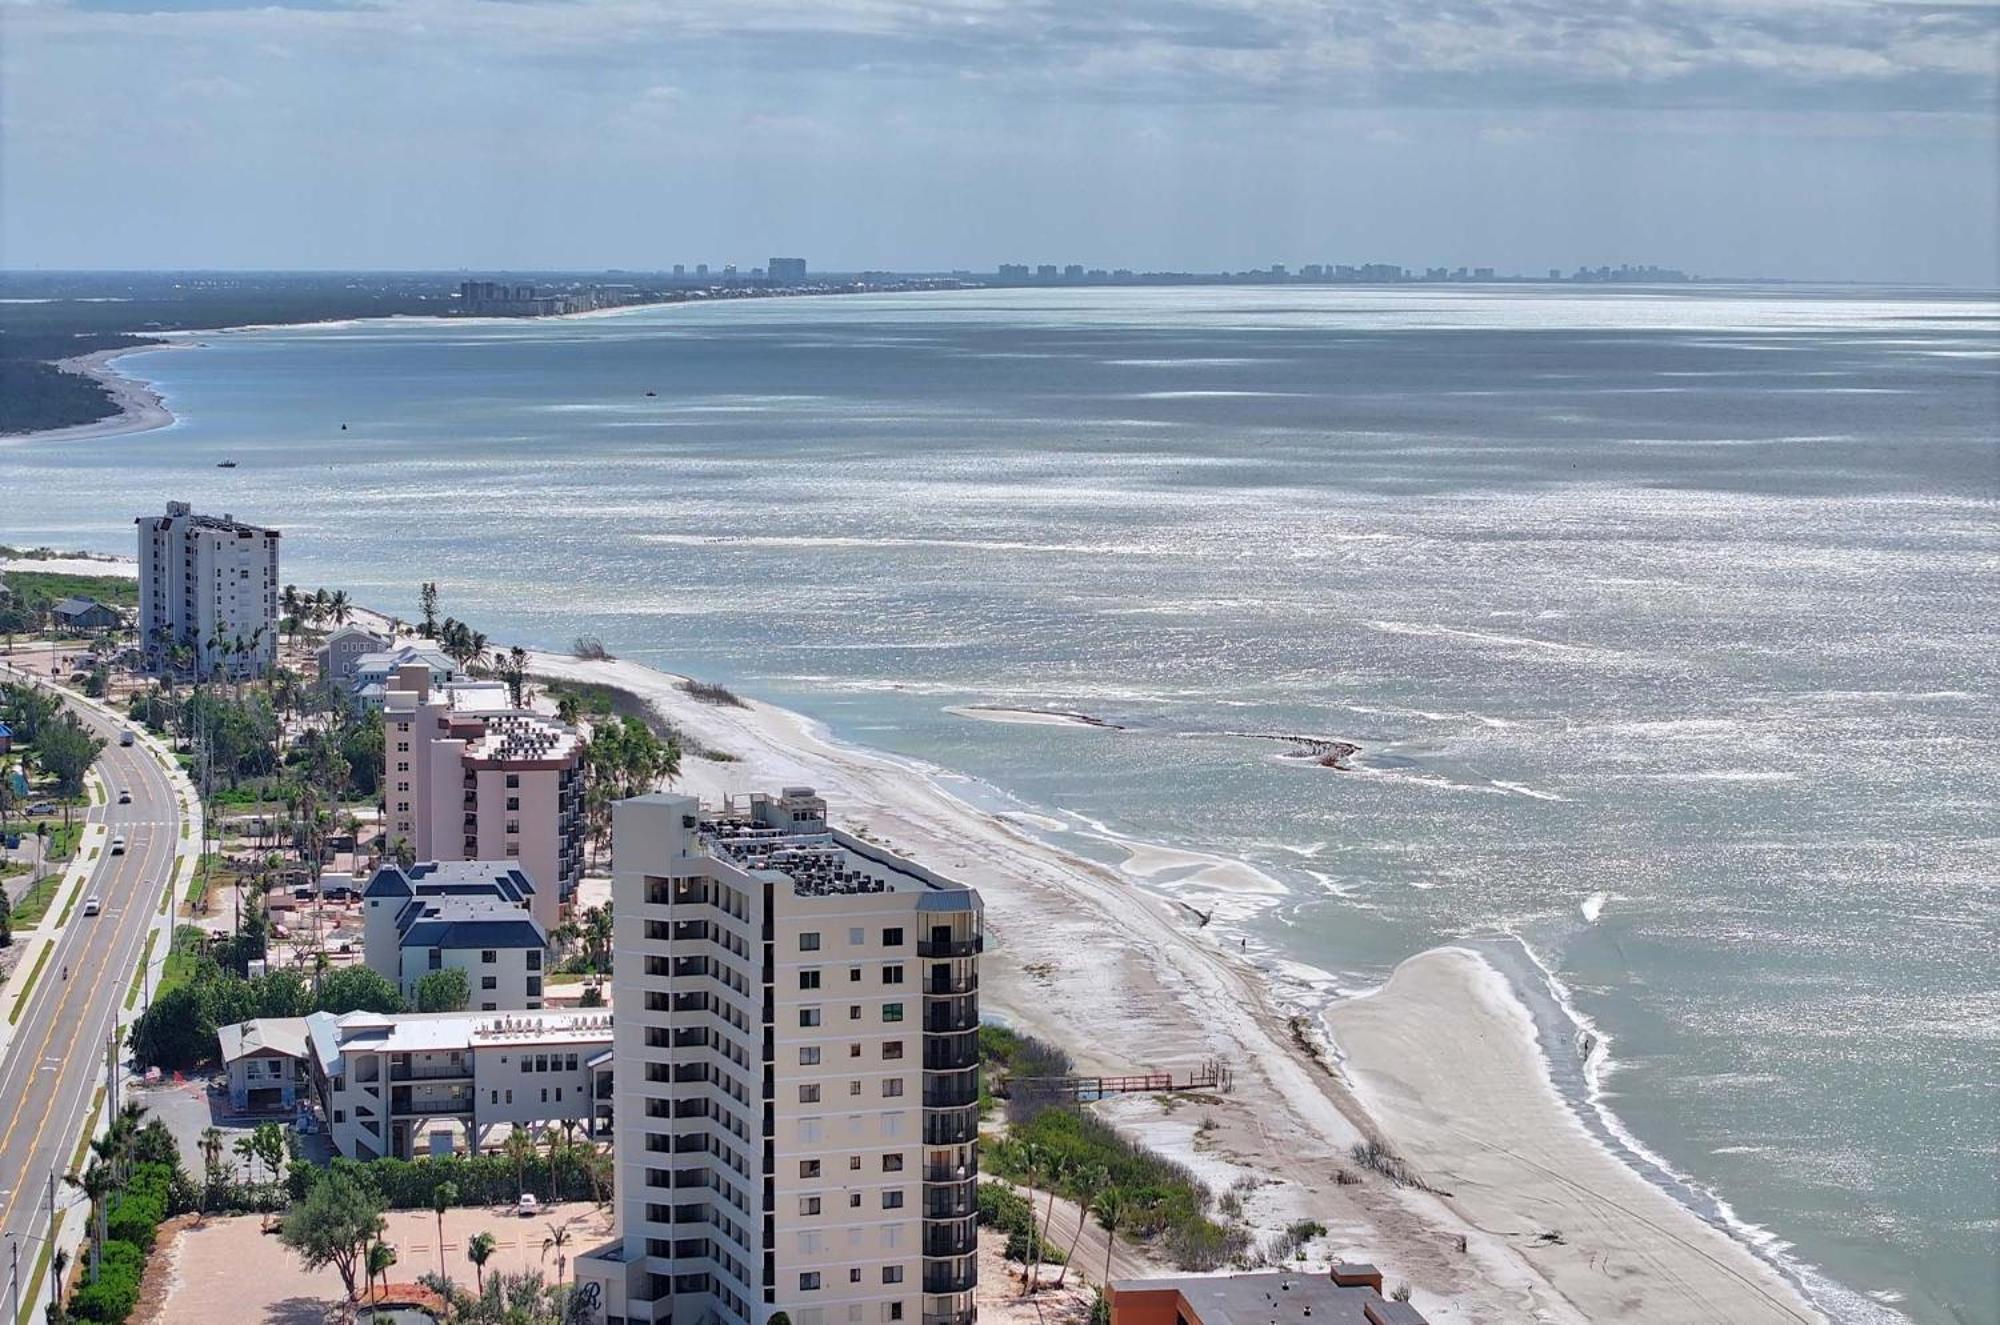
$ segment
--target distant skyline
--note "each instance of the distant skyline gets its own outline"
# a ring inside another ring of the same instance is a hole
[[[1029,0],[613,0],[367,0],[0,0],[0,265],[10,268],[649,270],[804,254],[814,270],[993,270],[1000,261],[1154,270],[1229,270],[1320,262],[1490,266],[1509,272],[1653,262],[1701,274],[2000,285],[1995,68],[2000,11],[1979,3],[1795,3],[1791,0],[1614,0],[1453,6],[1405,0]]]

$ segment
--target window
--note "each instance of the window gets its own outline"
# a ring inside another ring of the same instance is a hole
[[[900,1060],[903,1056],[904,1045],[902,1041],[888,1041],[883,1044],[882,1056],[885,1061]]]
[[[818,1178],[821,1174],[821,1161],[817,1159],[799,1161],[799,1177],[804,1178]]]
[[[506,775],[505,780],[505,787],[510,790],[518,788],[520,784],[519,775],[511,773]]]
[[[818,1196],[800,1197],[799,1204],[799,1215],[804,1216],[815,1216],[820,1214],[822,1209],[822,1198]]]
[[[858,927],[849,928],[849,945],[858,947],[865,944],[865,929]]]
[[[526,968],[531,971],[539,971],[542,967],[542,951],[538,949],[529,949],[526,955]]]
[[[497,950],[490,949],[481,951],[481,962],[487,964],[491,964],[497,961]]]
[[[526,978],[526,994],[531,997],[536,997],[542,994],[542,981],[540,976],[531,976]]]
[[[799,1026],[804,1027],[818,1027],[821,1023],[820,1009],[816,1007],[800,1008],[799,1017]]]
[[[900,1322],[903,1318],[903,1302],[895,1301],[887,1304],[888,1309],[886,1319],[890,1322]]]
[[[511,1089],[505,1089],[505,1103],[509,1105],[513,1104],[513,1093]]]
[[[862,1083],[858,1080],[853,1080],[849,1082],[849,1092],[850,1096],[860,1096]]]
[[[851,1155],[849,1158],[849,1167],[850,1171],[859,1172],[862,1167],[862,1157],[859,1155]]]
[[[904,1092],[904,1082],[899,1077],[883,1080],[882,1087],[882,1097],[887,1098],[897,1098],[902,1096]]]
[[[334,1122],[337,1124],[344,1123],[345,1119],[345,1110],[336,1109],[334,1112]]]
[[[815,990],[821,987],[821,972],[816,969],[799,971],[799,989],[804,990]]]
[[[899,1284],[903,1281],[904,1267],[896,1265],[882,1267],[882,1283],[887,1284]]]
[[[849,1269],[849,1280],[850,1284],[859,1284],[861,1281],[861,1270],[857,1267]]]
[[[802,1272],[799,1276],[799,1291],[817,1291],[821,1286],[821,1276],[819,1272]]]
[[[482,1011],[497,1011],[497,1004],[492,1002],[483,1002],[481,1008]]]
[[[863,1046],[858,1043],[852,1043],[849,1048],[849,1054],[850,1058],[861,1058],[863,1051]]]
[[[820,947],[820,934],[816,932],[802,932],[799,936],[799,951],[818,951]]]
[[[862,1009],[860,1005],[850,1005],[849,1014],[851,1020],[859,1020],[861,1017]]]
[[[899,1153],[887,1153],[882,1158],[882,1171],[887,1172],[899,1172],[903,1170],[903,1156]]]
[[[505,809],[509,811],[518,811],[520,808],[519,797],[506,797]]]
[[[858,1192],[849,1193],[849,1204],[850,1208],[857,1209],[861,1207],[862,1201],[861,1194]]]
[[[818,1046],[800,1047],[798,1054],[798,1061],[800,1065],[805,1066],[818,1065],[821,1060],[821,1050]]]
[[[573,1072],[577,1070],[579,1065],[579,1060],[578,1055],[574,1053],[566,1054],[566,1066],[567,1070]]]
[[[899,1189],[882,1192],[882,1209],[901,1209],[904,1204],[904,1192]]]
[[[481,978],[481,987],[482,991],[490,991],[497,990],[497,977],[489,975]]]
[[[883,983],[893,985],[904,983],[904,967],[900,964],[892,964],[884,967],[882,975]]]
[[[798,1091],[799,1103],[820,1103],[820,1086],[816,1084],[805,1084],[799,1086]]]
[[[544,1054],[537,1054],[535,1061],[535,1072],[545,1072],[549,1070],[549,1063],[548,1056]]]
[[[903,1005],[899,1002],[885,1003],[882,1008],[883,1020],[887,1022],[901,1022],[903,1018]]]
[[[904,941],[903,929],[897,926],[883,930],[883,946],[888,947],[900,947]]]
[[[540,1092],[540,1102],[545,1104],[549,1102],[549,1088],[543,1087]]]

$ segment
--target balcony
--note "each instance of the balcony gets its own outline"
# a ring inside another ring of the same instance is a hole
[[[394,1081],[467,1079],[473,1078],[472,1064],[466,1062],[459,1064],[423,1064],[419,1065],[399,1064],[392,1065],[389,1074],[389,1080]]]
[[[922,1292],[935,1294],[966,1293],[975,1290],[977,1278],[976,1259],[968,1257],[962,1260],[935,1262],[926,1261],[922,1283]]]
[[[926,1222],[923,1231],[923,1256],[928,1257],[947,1257],[970,1256],[977,1250],[976,1222],[969,1216],[944,1222]]]
[[[923,1123],[923,1144],[936,1146],[969,1144],[978,1138],[978,1116],[977,1105],[967,1107],[925,1111]]]
[[[924,1036],[923,1042],[923,1068],[930,1070],[951,1070],[975,1067],[980,1062],[976,1032],[944,1033]]]
[[[977,1030],[979,1023],[977,1000],[969,996],[934,1001],[926,1000],[923,1016],[923,1030],[928,1033],[951,1033]]]
[[[943,959],[973,957],[983,952],[983,936],[975,936],[968,939],[920,939],[917,944],[917,954],[919,958],[932,958]]]
[[[949,1312],[925,1312],[921,1319],[921,1325],[976,1325],[976,1312],[970,1308],[961,1311]]]
[[[927,1220],[969,1220],[977,1213],[976,1180],[969,1178],[964,1181],[936,1187],[926,1187],[924,1194],[923,1217]],[[971,1247],[958,1252],[926,1251],[925,1255],[970,1254]]]
[[[924,992],[929,995],[938,996],[958,995],[978,992],[978,980],[976,975],[949,976],[934,973],[924,986]]]
[[[922,1103],[926,1109],[949,1108],[977,1104],[979,1097],[979,1085],[977,1069],[941,1074],[925,1073]]]
[[[462,1095],[440,1098],[409,1099],[399,1098],[393,1101],[390,1110],[391,1115],[432,1115],[471,1114],[474,1109],[473,1096],[469,1092]]]

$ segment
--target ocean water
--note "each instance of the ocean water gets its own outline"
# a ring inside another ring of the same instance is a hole
[[[528,324],[377,323],[201,336],[202,348],[130,357],[181,418],[170,430],[76,444],[0,440],[0,540],[131,551],[133,517],[176,497],[284,528],[285,577],[413,615],[419,579],[492,635],[558,646],[592,632],[621,654],[714,678],[825,720],[838,735],[956,769],[969,796],[1022,813],[1077,850],[1143,870],[1153,841],[1245,860],[1257,874],[1150,873],[1270,954],[1321,969],[1345,990],[1377,984],[1402,957],[1443,940],[1480,941],[1544,999],[1553,1044],[1582,1018],[1595,1048],[1552,1056],[1613,1143],[1658,1165],[1690,1202],[1786,1263],[1840,1320],[1996,1321],[1997,880],[2000,306],[1990,297],[1822,290],[1252,289],[957,293],[747,302]],[[1086,712],[1115,729],[997,723],[979,705]],[[1291,757],[1290,734],[1358,745],[1347,772]]]

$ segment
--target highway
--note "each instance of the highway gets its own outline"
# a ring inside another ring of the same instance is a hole
[[[81,1196],[63,1186],[97,1091],[106,1079],[106,1042],[116,1025],[181,844],[181,813],[173,783],[145,744],[118,745],[119,727],[90,707],[71,701],[67,706],[109,742],[96,766],[111,791],[105,804],[89,808],[87,818],[126,839],[126,853],[112,856],[107,837],[79,896],[97,895],[103,900],[102,914],[90,918],[79,901],[22,1010],[0,1068],[0,1286],[8,1283],[8,1243],[18,1236],[23,1302],[40,1319],[28,1299],[28,1284],[49,1232],[48,1177],[58,1175],[57,1204],[66,1208]],[[131,804],[118,804],[119,790],[130,790]]]

